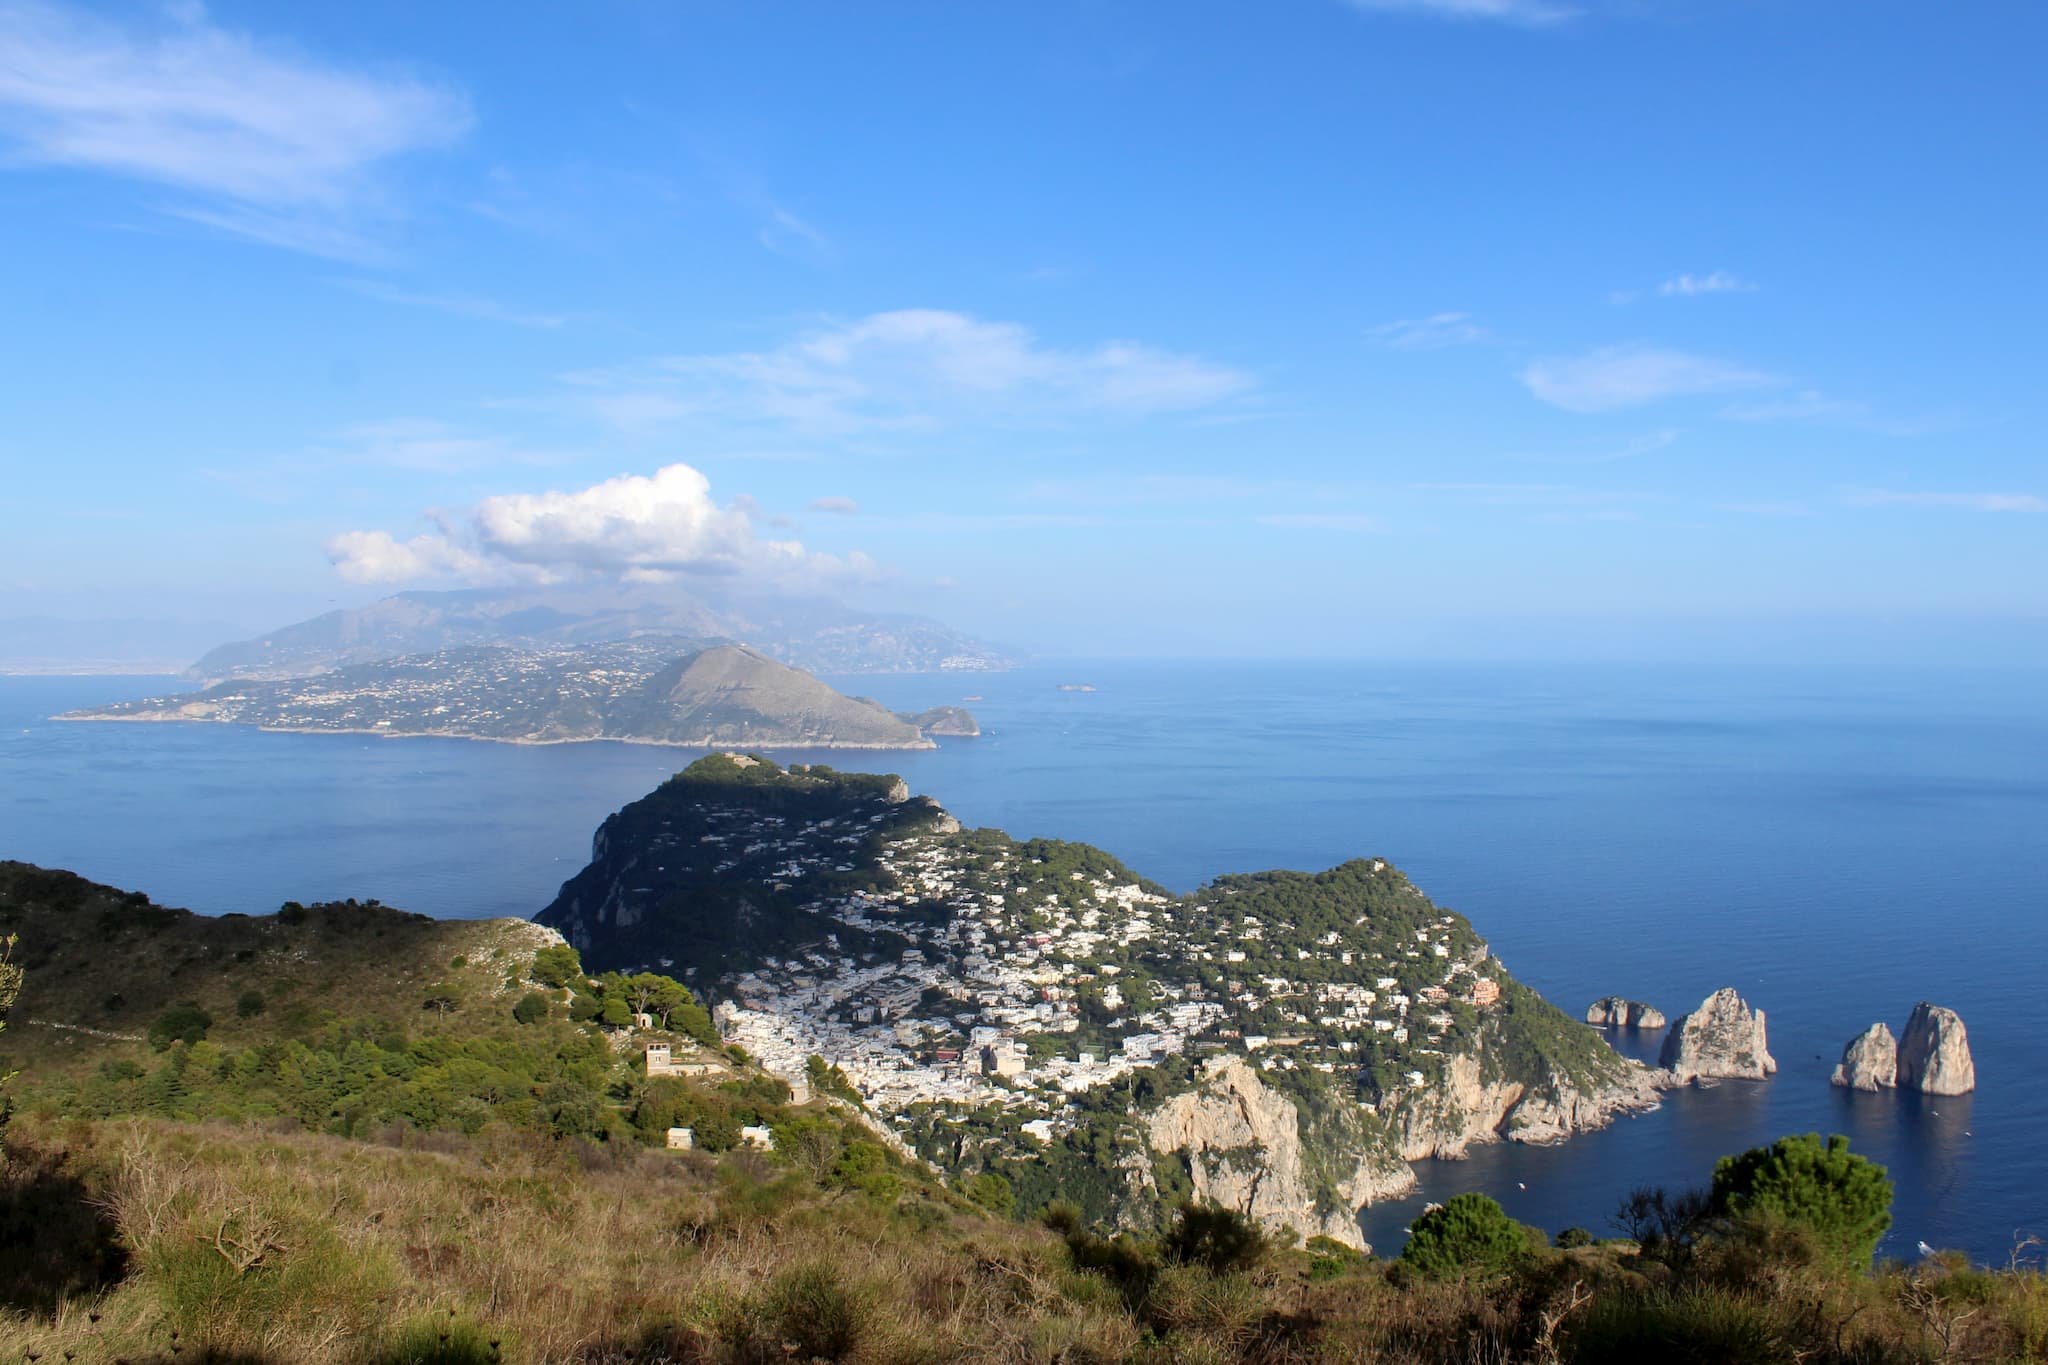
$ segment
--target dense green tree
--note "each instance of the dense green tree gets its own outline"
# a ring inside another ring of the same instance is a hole
[[[235,1006],[237,1017],[248,1020],[263,1013],[266,1007],[265,997],[259,992],[252,989],[243,991],[238,997]]]
[[[1468,1274],[1492,1274],[1509,1270],[1527,1256],[1531,1242],[1522,1226],[1507,1216],[1498,1203],[1485,1195],[1465,1192],[1422,1214],[1413,1221],[1409,1240],[1400,1258],[1403,1263],[1429,1278],[1447,1278]]]
[[[530,979],[542,985],[558,989],[575,985],[584,979],[580,956],[576,949],[566,944],[557,944],[540,949],[535,954],[529,972]]]
[[[1780,1221],[1805,1229],[1828,1256],[1848,1265],[1867,1266],[1890,1223],[1893,1186],[1884,1168],[1849,1150],[1849,1138],[1836,1133],[1825,1140],[1816,1133],[1782,1138],[1772,1144],[1719,1160],[1710,1189],[1715,1211],[1725,1217]]]
[[[514,1005],[512,1013],[515,1021],[521,1024],[533,1024],[548,1017],[549,1005],[546,997],[537,992],[527,992]]]
[[[1011,1217],[1015,1211],[1016,1195],[1013,1187],[1007,1179],[995,1172],[982,1172],[967,1182],[965,1193],[969,1199],[998,1216]]]
[[[661,974],[645,972],[619,980],[618,986],[634,1013],[647,1013],[658,1017],[663,1028],[668,1028],[670,1016],[683,1006],[695,1003],[693,995],[681,983]]]
[[[147,1038],[151,1045],[161,1052],[177,1042],[196,1043],[204,1039],[213,1022],[211,1014],[195,1003],[186,1002],[171,1006],[154,1020],[147,1031]]]

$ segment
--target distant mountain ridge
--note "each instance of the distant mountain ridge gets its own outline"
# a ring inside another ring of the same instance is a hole
[[[747,645],[767,657],[816,673],[907,672],[1004,669],[1014,662],[993,647],[925,617],[864,613],[827,602],[793,598],[745,600],[659,588],[606,587],[596,588],[495,589],[401,593],[361,608],[337,610],[254,638],[220,645],[199,658],[187,674],[206,681],[304,677],[341,667],[471,646],[494,645],[533,649],[623,642],[653,636]]]
[[[338,668],[309,678],[227,681],[200,691],[67,713],[64,720],[236,722],[274,730],[477,738],[530,744],[607,739],[697,747],[914,749],[935,747],[926,734],[971,735],[980,733],[971,713],[945,706],[917,716],[897,715],[871,699],[846,697],[814,677],[743,646],[656,638],[618,643],[531,649],[479,645]]]

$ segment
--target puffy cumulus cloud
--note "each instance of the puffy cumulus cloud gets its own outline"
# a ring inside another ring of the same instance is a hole
[[[758,513],[748,498],[722,506],[713,498],[708,480],[690,465],[673,464],[648,475],[623,475],[577,491],[498,495],[485,499],[460,519],[442,518],[437,530],[402,541],[382,531],[351,531],[330,540],[327,553],[343,577],[355,582],[393,582],[432,577],[453,577],[477,582],[554,581],[583,576],[610,576],[642,582],[689,574],[744,576],[785,584],[872,579],[880,572],[872,559],[858,552],[842,557],[810,551],[797,541],[764,538],[757,529]]]
[[[1578,356],[1541,358],[1528,365],[1519,377],[1532,395],[1544,402],[1573,412],[1592,413],[1641,406],[1668,399],[1768,387],[1778,383],[1772,376],[1728,362],[1655,346],[1631,345],[1600,348]]]
[[[645,428],[691,418],[737,419],[825,432],[934,428],[978,419],[1058,421],[1083,416],[1144,416],[1209,408],[1251,391],[1255,381],[1243,371],[1131,341],[1108,341],[1077,350],[1046,346],[1023,326],[932,308],[884,312],[814,330],[768,351],[662,357],[636,365],[567,375],[586,408],[621,426]]]

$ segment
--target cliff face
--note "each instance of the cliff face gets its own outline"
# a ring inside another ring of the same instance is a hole
[[[1894,1087],[1897,1081],[1898,1051],[1896,1042],[1887,1025],[1879,1021],[1845,1046],[1842,1058],[1831,1078],[1832,1085],[1873,1092]]]
[[[1585,1020],[1591,1026],[1653,1030],[1665,1028],[1668,1022],[1663,1013],[1650,1005],[1616,996],[1608,996],[1596,1001],[1587,1009]]]
[[[1940,1095],[1964,1094],[1975,1089],[1974,1064],[1963,1022],[1953,1010],[1923,1002],[1916,1005],[1898,1049],[1897,1081],[1900,1087]]]
[[[1732,988],[1723,988],[1706,999],[1698,1009],[1682,1018],[1666,1040],[1659,1060],[1678,1084],[1717,1078],[1762,1079],[1776,1072],[1777,1066],[1767,1048],[1765,1012],[1751,1009]]]
[[[1252,1217],[1270,1230],[1291,1229],[1305,1238],[1320,1235],[1365,1250],[1354,1210],[1375,1201],[1413,1191],[1417,1180],[1408,1166],[1362,1147],[1354,1151],[1306,1151],[1302,1136],[1303,1116],[1290,1097],[1264,1084],[1244,1058],[1225,1055],[1205,1064],[1198,1089],[1172,1097],[1150,1116],[1147,1136],[1155,1151],[1177,1155],[1187,1169],[1197,1195]],[[1321,1188],[1313,1168],[1335,1166],[1333,1188]]]
[[[1658,1077],[1649,1068],[1627,1062],[1597,1084],[1587,1085],[1557,1073],[1534,1080],[1488,1076],[1485,1059],[1477,1053],[1452,1058],[1440,1083],[1406,1096],[1394,1114],[1400,1153],[1407,1160],[1462,1157],[1472,1145],[1502,1140],[1548,1143],[1607,1126],[1617,1115],[1647,1110],[1658,1105]]]

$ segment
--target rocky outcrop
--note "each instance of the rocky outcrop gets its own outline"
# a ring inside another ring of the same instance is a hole
[[[1897,1060],[1897,1082],[1900,1087],[1938,1095],[1957,1095],[1975,1090],[1974,1064],[1963,1022],[1954,1011],[1922,1001],[1916,1005],[1899,1044]]]
[[[1627,1028],[1651,1030],[1666,1028],[1667,1020],[1661,1011],[1649,1005],[1617,996],[1608,996],[1594,1002],[1586,1011],[1585,1019],[1588,1024],[1598,1027]]]
[[[1468,1053],[1451,1057],[1440,1080],[1399,1099],[1392,1114],[1403,1159],[1462,1158],[1472,1145],[1503,1139],[1544,1145],[1607,1126],[1616,1116],[1656,1108],[1661,1075],[1642,1065],[1616,1058],[1615,1078],[1589,1089],[1554,1074],[1545,1085],[1488,1077],[1483,1055]]]
[[[1873,1092],[1894,1087],[1897,1081],[1898,1049],[1894,1037],[1886,1024],[1878,1022],[1845,1046],[1841,1061],[1833,1072],[1831,1083],[1836,1086]]]
[[[1724,988],[1709,996],[1698,1009],[1682,1017],[1665,1041],[1659,1060],[1678,1085],[1705,1079],[1764,1079],[1778,1069],[1767,1047],[1765,1013],[1751,1009],[1733,988]]]
[[[1311,1150],[1302,1141],[1302,1113],[1288,1096],[1265,1085],[1244,1058],[1225,1055],[1206,1062],[1197,1088],[1168,1099],[1149,1119],[1148,1139],[1155,1152],[1177,1155],[1186,1166],[1197,1196],[1248,1215],[1270,1230],[1291,1229],[1302,1237],[1325,1236],[1365,1250],[1355,1211],[1371,1202],[1413,1191],[1417,1179],[1404,1163],[1376,1155],[1363,1146],[1334,1163],[1327,1139]],[[1327,1181],[1316,1178],[1317,1167],[1329,1173]]]

